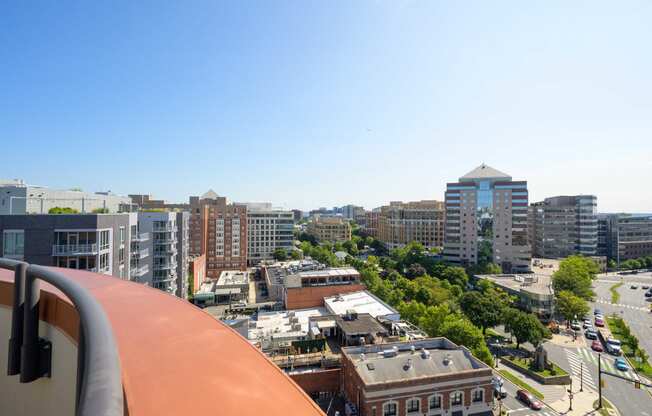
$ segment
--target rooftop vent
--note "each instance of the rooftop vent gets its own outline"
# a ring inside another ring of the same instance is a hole
[[[388,358],[397,356],[398,352],[399,351],[395,350],[393,348],[391,349],[383,350],[383,352],[382,353],[384,358]]]
[[[367,363],[366,365],[368,369],[368,370],[372,371],[376,368],[375,367],[373,363]]]
[[[414,354],[416,350],[415,346],[413,345],[411,345],[410,348],[411,353]]]
[[[446,354],[443,361],[443,364],[447,366],[449,365],[451,361],[451,357],[450,354]]]
[[[412,368],[412,359],[408,358],[408,359],[404,367],[404,371],[405,369],[406,371]]]
[[[365,355],[366,354],[362,353],[360,355],[360,360],[363,361],[365,360]]]
[[[430,352],[424,348],[422,348],[421,351],[421,357],[424,359],[429,359],[430,356]]]

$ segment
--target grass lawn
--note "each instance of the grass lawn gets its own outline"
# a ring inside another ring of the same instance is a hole
[[[544,400],[544,395],[540,392],[511,373],[507,370],[500,369],[498,371],[502,376],[510,381],[517,386],[528,391],[540,400]]]
[[[598,414],[602,416],[610,416],[610,413],[606,410],[608,409],[612,409],[612,405],[605,399],[603,398],[602,404],[602,408],[598,410]],[[596,400],[593,405],[593,409],[597,409],[599,400]]]
[[[549,368],[543,371],[538,371],[531,367],[531,359],[529,358],[514,357],[514,358],[503,357],[501,358],[511,362],[522,368],[533,372],[543,377],[547,377],[567,375],[568,373],[554,363],[550,362],[552,365],[552,372]]]
[[[615,284],[614,285],[610,287],[611,297],[611,303],[615,304],[619,302],[620,296],[620,295],[617,289],[623,285],[623,282]]]
[[[629,343],[624,329],[626,325],[622,319],[617,317],[607,317],[607,323],[612,334],[615,338],[621,340],[623,353],[629,360],[637,372],[642,374],[649,378],[652,378],[652,367],[648,361],[640,363],[637,360],[635,356],[635,351],[633,351],[632,347]]]

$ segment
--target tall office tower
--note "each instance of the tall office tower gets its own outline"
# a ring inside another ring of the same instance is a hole
[[[562,258],[576,254],[581,254],[587,256],[597,256],[598,236],[597,197],[592,195],[578,195],[576,196],[560,196],[547,198],[543,201],[531,204],[529,210],[529,237],[531,242],[533,255],[537,257],[548,258]]]
[[[389,206],[381,206],[378,218],[378,238],[390,249],[402,247],[413,241],[419,242],[428,248],[442,247],[444,234],[444,205],[443,201],[425,200],[409,202],[392,201]]]
[[[247,265],[247,206],[242,204],[228,203],[226,197],[221,197],[211,190],[200,197],[190,197],[191,216],[190,221],[191,255],[197,255],[206,254],[206,274],[208,279],[218,279],[222,271],[229,270],[239,270],[246,271]]]
[[[280,248],[284,249],[288,252],[292,250],[294,237],[293,232],[294,223],[293,212],[279,209],[274,209],[271,203],[246,203],[247,209],[247,244],[248,248],[247,257],[248,264],[255,265],[259,263],[263,260],[269,260],[273,258],[273,254],[276,249]]]
[[[448,183],[445,196],[446,212],[443,256],[447,261],[461,265],[495,263],[499,265],[506,274],[530,271],[531,251],[527,235],[528,209],[527,181],[513,181],[511,176],[483,164],[452,183]]]
[[[341,212],[343,217],[349,219],[354,219],[359,216],[364,214],[364,208],[360,206],[350,204],[342,207],[341,208]]]
[[[614,261],[620,262],[630,259],[637,259],[643,257],[652,256],[652,214],[609,214],[605,216],[601,216],[605,222],[606,230],[606,240],[607,256]]]

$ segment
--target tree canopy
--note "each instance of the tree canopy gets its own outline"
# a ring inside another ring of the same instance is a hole
[[[592,281],[599,270],[597,263],[591,259],[577,255],[568,257],[560,262],[559,270],[554,273],[552,279],[554,292],[569,291],[577,296],[587,300],[592,298],[594,294],[591,287]]]
[[[556,294],[556,311],[563,316],[567,320],[584,317],[589,311],[589,307],[586,301],[572,292],[566,290],[562,290]]]

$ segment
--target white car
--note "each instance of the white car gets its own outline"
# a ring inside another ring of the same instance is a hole
[[[621,346],[621,341],[614,338],[608,338],[606,342],[607,352],[614,355],[621,355],[622,351]]]
[[[593,326],[592,321],[589,319],[585,319],[583,322],[583,328],[586,329]]]
[[[578,331],[582,329],[582,328],[581,324],[577,321],[573,321],[572,323],[571,321],[571,329]]]

